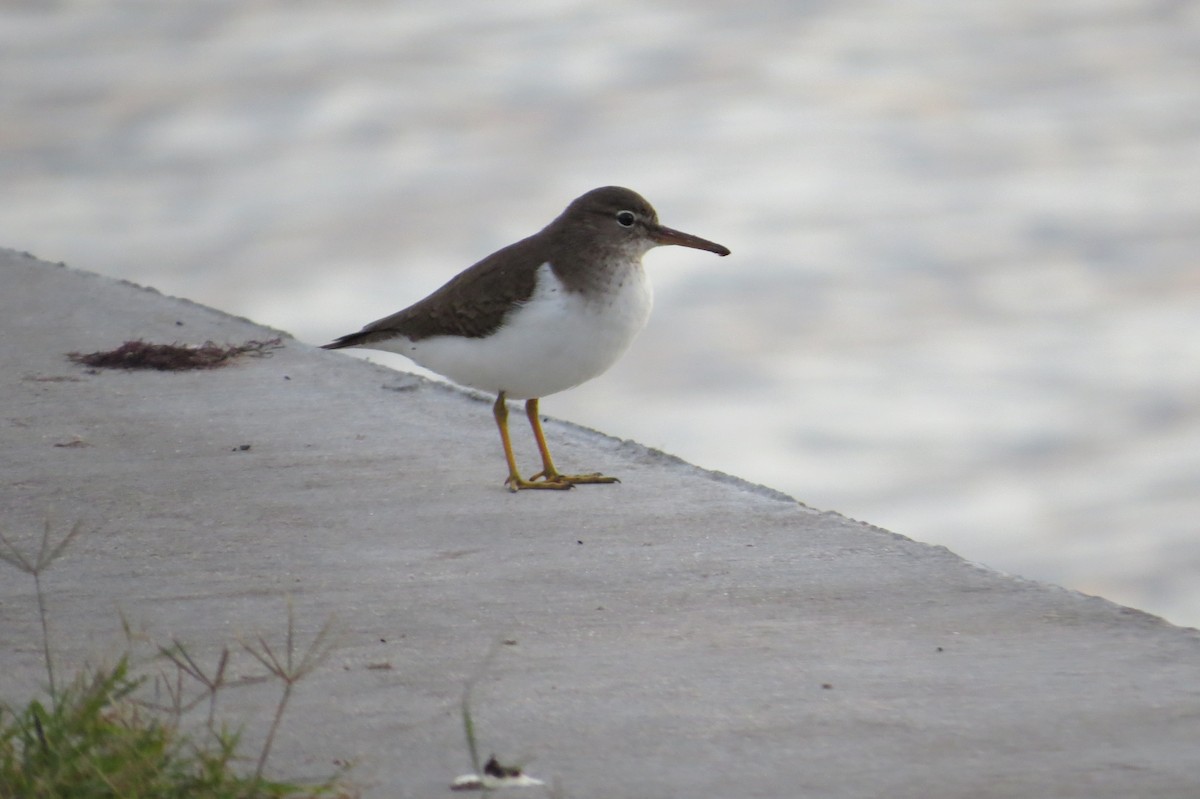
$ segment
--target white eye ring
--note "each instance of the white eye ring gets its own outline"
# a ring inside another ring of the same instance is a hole
[[[623,210],[616,213],[616,219],[620,225],[627,228],[633,226],[636,220],[636,215],[632,212],[627,210]]]

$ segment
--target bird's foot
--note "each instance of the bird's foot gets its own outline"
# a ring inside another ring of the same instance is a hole
[[[556,471],[548,473],[544,470],[530,477],[530,481],[542,480],[546,483],[565,483],[569,486],[579,484],[599,484],[620,483],[618,478],[604,475],[599,473],[592,473],[572,475],[561,474]]]
[[[597,484],[620,483],[618,478],[596,473],[569,475],[556,472],[548,473],[544,471],[532,475],[529,479],[525,479],[516,474],[510,475],[505,484],[511,492],[528,489],[555,490],[568,490],[579,484]]]
[[[515,493],[520,490],[527,489],[566,490],[573,488],[574,483],[560,480],[538,480],[540,475],[536,475],[528,481],[515,474],[506,479],[505,484],[511,492]]]

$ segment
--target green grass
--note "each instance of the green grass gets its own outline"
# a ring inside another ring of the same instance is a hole
[[[297,684],[313,671],[332,650],[331,623],[326,623],[303,652],[297,648],[290,602],[284,643],[273,648],[263,635],[239,646],[263,669],[259,675],[232,680],[227,677],[231,651],[223,648],[213,668],[204,668],[180,641],[157,647],[154,657],[140,667],[133,667],[135,638],[126,622],[127,652],[113,665],[81,671],[63,685],[55,669],[43,589],[44,574],[82,532],[78,523],[54,546],[48,522],[36,557],[28,557],[0,533],[0,560],[32,577],[41,626],[48,695],[17,707],[0,700],[0,799],[307,799],[314,796],[342,799],[356,795],[344,781],[344,771],[316,784],[269,780],[264,773],[276,734]],[[281,689],[266,737],[254,753],[244,753],[241,730],[231,730],[217,718],[217,698],[222,692],[273,680]],[[202,720],[192,718],[203,710]]]

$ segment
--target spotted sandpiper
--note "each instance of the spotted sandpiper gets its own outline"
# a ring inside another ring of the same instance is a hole
[[[616,478],[596,473],[571,475],[559,473],[551,457],[539,419],[539,398],[577,386],[611,368],[646,324],[652,305],[652,290],[641,263],[644,253],[657,246],[672,244],[728,255],[731,251],[718,244],[659,225],[655,209],[637,193],[622,187],[600,187],[580,196],[543,230],[496,252],[462,272],[428,297],[407,308],[325,345],[326,350],[358,346],[398,353],[460,384],[498,394],[493,409],[509,471],[508,489],[568,489],[577,484],[617,482]],[[525,409],[542,460],[543,470],[525,480],[518,471],[508,430],[507,398],[526,400]]]

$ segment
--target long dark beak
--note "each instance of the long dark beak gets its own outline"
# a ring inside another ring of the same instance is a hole
[[[696,236],[659,225],[652,225],[649,229],[650,236],[656,243],[664,245],[676,245],[713,252],[721,256],[726,256],[730,254],[730,250],[723,246]]]

